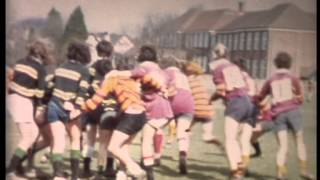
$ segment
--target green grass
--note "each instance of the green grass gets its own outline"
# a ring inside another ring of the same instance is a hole
[[[201,139],[201,124],[196,124],[192,130],[192,135],[190,148],[188,165],[189,173],[187,176],[183,176],[178,173],[178,150],[176,142],[169,148],[164,149],[163,157],[161,162],[161,166],[155,168],[155,178],[158,180],[172,180],[170,179],[185,180],[191,179],[200,180],[222,180],[227,179],[227,175],[229,172],[228,164],[224,155],[218,148],[213,145],[203,143]],[[269,133],[261,138],[261,142],[263,153],[263,157],[251,161],[249,168],[252,175],[248,180],[264,180],[274,179],[276,171],[275,162],[275,155],[277,151],[277,145],[274,133]],[[316,175],[317,171],[316,136],[316,104],[314,101],[308,104],[304,104],[303,108],[304,126],[304,133],[308,157],[308,165],[312,173]],[[7,134],[6,141],[6,165],[8,162],[16,145],[17,140],[19,136],[13,123],[7,117],[6,124],[6,136]],[[299,180],[298,162],[296,156],[296,151],[292,137],[290,137],[289,144],[289,151],[287,163],[288,164],[289,180]],[[217,106],[217,110],[214,128],[214,131],[218,138],[223,139],[223,107]],[[138,162],[140,157],[140,133],[134,141],[131,150],[133,156]],[[48,164],[40,164],[39,159],[43,153],[43,151],[36,156],[36,165],[40,167],[40,169],[48,173],[52,172],[51,166]],[[94,159],[93,169],[96,169],[96,159]],[[66,157],[68,157],[70,153],[65,153]],[[67,166],[69,163],[67,160],[66,162]]]

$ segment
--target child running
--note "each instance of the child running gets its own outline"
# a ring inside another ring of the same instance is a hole
[[[255,119],[252,117],[254,105],[253,104],[248,96],[247,85],[239,67],[227,60],[227,52],[226,48],[222,43],[218,43],[214,50],[216,56],[215,60],[210,65],[213,76],[213,81],[217,88],[216,92],[212,97],[213,100],[223,97],[226,105],[225,116],[225,123],[224,127],[226,152],[231,172],[231,180],[237,180],[242,179],[248,166],[250,155],[250,140]],[[240,145],[238,141],[238,131],[241,130],[240,139]]]
[[[214,136],[213,131],[213,123],[214,125],[213,119],[214,113],[212,105],[210,101],[210,97],[207,89],[204,84],[204,80],[202,76],[204,73],[201,67],[201,66],[194,62],[187,62],[182,65],[182,69],[185,74],[187,75],[192,94],[195,102],[195,108],[194,119],[192,122],[191,127],[197,122],[201,122],[202,124],[202,128],[203,132],[202,137],[203,141],[207,143],[212,143],[219,146],[220,147],[222,147],[222,143]]]
[[[190,135],[189,130],[193,119],[194,109],[194,101],[191,90],[189,84],[187,76],[178,69],[178,63],[173,57],[169,57],[164,59],[160,62],[162,67],[168,75],[169,81],[169,90],[168,94],[170,102],[174,115],[174,117],[177,123],[177,137],[179,149],[179,169],[181,174],[188,174],[187,167],[187,154],[189,149],[190,139]]]
[[[43,111],[45,109],[43,99],[45,92],[45,85],[46,87],[45,78],[46,74],[45,65],[49,63],[50,60],[48,54],[48,50],[45,44],[39,40],[32,42],[28,48],[29,50],[27,57],[20,60],[15,64],[12,78],[9,84],[7,103],[8,103],[8,110],[12,119],[16,124],[19,130],[21,137],[14,154],[12,157],[6,172],[9,177],[16,178],[18,171],[22,169],[22,161],[26,156],[28,151],[36,140],[39,132],[39,129],[36,123],[35,117],[39,116]]]
[[[142,135],[142,153],[143,165],[147,173],[147,180],[154,180],[153,170],[154,160],[154,147],[152,146],[154,141],[154,136],[157,131],[164,128],[168,124],[169,120],[173,115],[169,101],[167,98],[167,88],[168,80],[165,72],[161,69],[157,63],[157,53],[153,46],[146,45],[141,47],[140,52],[138,58],[139,63],[137,67],[130,71],[115,71],[110,75],[116,75],[129,77],[138,79],[141,81],[142,89],[143,100],[145,104],[146,108],[147,122],[143,128]],[[161,142],[160,140],[155,142]]]
[[[290,73],[291,63],[292,60],[290,55],[285,52],[279,52],[274,59],[274,63],[277,69],[268,79],[264,84],[258,98],[259,101],[262,101],[267,95],[271,95],[272,101],[272,105],[271,110],[274,115],[275,129],[277,136],[279,147],[276,160],[277,168],[277,179],[281,180],[286,179],[287,172],[286,167],[286,160],[288,152],[288,139],[287,135],[289,129],[293,130],[294,135],[296,144],[297,151],[297,155],[299,160],[300,172],[302,178],[309,179],[314,179],[313,175],[310,174],[307,169],[307,154],[305,145],[303,137],[302,114],[300,109],[303,102],[303,96],[302,89],[300,84],[299,79]]]
[[[136,134],[142,129],[146,121],[145,109],[144,104],[140,96],[141,92],[140,83],[133,79],[128,77],[114,76],[110,76],[106,75],[101,87],[98,89],[93,97],[87,101],[83,107],[83,109],[87,111],[96,109],[103,101],[107,97],[112,94],[117,97],[117,101],[120,105],[120,111],[121,111],[114,129],[108,146],[108,150],[120,161],[120,170],[117,175],[117,180],[123,179],[127,179],[127,174],[131,175],[138,179],[143,179],[146,175],[145,171],[130,157],[129,151],[129,147]],[[111,119],[101,119],[106,123]],[[127,173],[124,172],[126,167]]]
[[[79,175],[79,166],[81,154],[80,151],[80,137],[81,133],[80,122],[80,106],[84,103],[89,85],[89,72],[85,65],[89,63],[91,60],[89,48],[85,44],[78,42],[69,43],[67,55],[68,60],[57,68],[55,71],[54,86],[52,97],[48,105],[47,119],[50,124],[50,128],[52,133],[53,142],[52,153],[52,162],[54,179],[64,179],[63,159],[63,155],[65,148],[65,128],[70,136],[71,144],[71,152],[70,156],[71,172],[71,179],[74,180],[78,179]]]
[[[115,172],[113,168],[113,158],[107,155],[107,147],[111,136],[112,128],[113,124],[115,124],[117,112],[116,111],[117,104],[114,98],[110,96],[104,100],[102,104],[96,109],[86,114],[87,132],[87,144],[84,149],[83,153],[84,157],[84,176],[86,177],[92,174],[90,166],[92,159],[94,151],[94,147],[96,139],[97,129],[99,124],[99,137],[98,170],[99,174],[102,174],[103,170],[104,162],[106,162],[106,168],[104,174],[107,176],[114,176]],[[102,58],[93,63],[89,69],[89,71],[91,76],[90,81],[91,82],[88,91],[90,97],[98,90],[104,77],[107,73],[113,69],[112,66],[111,60],[110,58],[113,52],[113,47],[111,43],[107,41],[103,40],[97,44],[96,49],[98,56]],[[101,122],[106,122],[106,123],[101,124]],[[109,119],[107,122],[105,119]],[[104,120],[100,119],[103,118]]]

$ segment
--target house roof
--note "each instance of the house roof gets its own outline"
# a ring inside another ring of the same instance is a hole
[[[175,32],[180,31],[190,24],[191,21],[199,14],[201,10],[197,9],[192,9],[179,16],[179,17],[172,20],[164,24],[163,23],[162,30],[164,32]]]
[[[195,18],[193,18],[189,24],[185,27],[183,29],[184,32],[192,32],[207,31],[216,30],[222,27],[233,20],[239,16],[239,12],[227,9],[221,9],[217,10],[209,10],[203,11],[197,14]]]
[[[284,29],[305,30],[309,30],[314,31],[316,27],[316,20],[314,14],[307,13],[303,11],[295,5],[289,3],[281,4],[269,10],[259,11],[248,12],[236,19],[231,22],[221,29],[224,30],[246,29],[255,28],[275,28]]]

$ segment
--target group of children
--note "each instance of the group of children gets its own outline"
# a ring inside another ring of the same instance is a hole
[[[7,176],[16,177],[24,171],[22,164],[26,158],[32,159],[35,153],[47,147],[51,148],[51,159],[54,179],[65,179],[63,157],[66,147],[66,132],[70,138],[70,154],[71,180],[80,178],[80,161],[83,156],[84,177],[92,175],[91,168],[91,162],[94,154],[97,130],[99,134],[98,167],[99,172],[104,172],[106,176],[116,176],[117,180],[125,179],[129,176],[140,179],[154,180],[153,167],[161,164],[161,157],[164,140],[164,128],[169,125],[171,133],[174,133],[174,121],[176,125],[176,131],[179,150],[179,173],[188,174],[187,163],[190,140],[190,132],[194,123],[199,121],[203,123],[203,140],[208,143],[212,143],[224,149],[221,142],[212,134],[214,112],[211,102],[221,98],[226,106],[225,115],[225,149],[230,168],[231,179],[241,179],[245,176],[249,165],[251,144],[259,151],[258,137],[268,130],[275,129],[280,147],[277,155],[278,179],[284,179],[286,174],[285,167],[287,148],[287,127],[293,127],[296,139],[299,159],[301,166],[301,175],[305,178],[313,179],[306,168],[306,152],[303,140],[300,108],[302,99],[301,88],[297,79],[288,72],[291,60],[289,55],[281,52],[275,59],[275,65],[279,70],[267,80],[260,93],[256,93],[254,82],[242,66],[227,60],[227,50],[222,44],[218,44],[214,50],[215,59],[210,65],[216,90],[211,97],[207,91],[201,75],[204,73],[195,62],[181,62],[173,57],[165,57],[159,60],[155,49],[151,46],[145,45],[140,48],[136,66],[121,63],[114,67],[111,61],[113,47],[110,42],[103,40],[96,45],[97,54],[101,58],[87,68],[91,60],[90,50],[87,45],[81,42],[73,42],[69,44],[65,62],[55,69],[54,74],[47,74],[45,68],[51,57],[44,43],[36,40],[30,47],[28,56],[15,64],[8,88],[8,109],[21,134],[21,138],[14,154],[7,169]],[[131,142],[141,131],[141,162],[137,164],[131,156],[129,150]],[[86,143],[82,149],[82,132],[86,130]],[[115,158],[119,163],[117,171],[113,168]],[[267,95],[271,95],[272,103],[268,102]],[[264,119],[256,123],[257,118]],[[107,168],[102,170],[105,163]]]

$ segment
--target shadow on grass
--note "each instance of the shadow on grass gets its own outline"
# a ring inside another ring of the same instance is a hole
[[[178,168],[174,169],[171,168],[165,165],[162,165],[154,169],[156,170],[154,171],[164,176],[168,176],[173,178],[176,177],[178,178],[187,177],[191,179],[212,180],[212,179],[217,180],[223,180],[226,178],[218,178],[213,176],[215,175],[208,175],[208,172],[212,172],[212,174],[217,173],[228,178],[230,171],[228,167],[220,166],[218,164],[214,166],[211,165],[215,163],[210,163],[210,166],[206,165],[202,165],[191,163],[187,166],[189,171],[188,175],[184,176],[180,174]],[[250,175],[247,177],[253,179],[266,180],[271,178],[271,179],[275,178],[272,176],[266,175],[250,171]],[[206,173],[201,173],[204,172]]]

